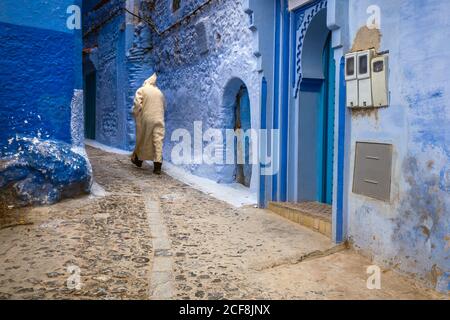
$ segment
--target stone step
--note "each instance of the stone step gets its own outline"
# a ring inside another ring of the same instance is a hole
[[[296,223],[298,223],[312,230],[320,233],[330,238],[332,235],[332,207],[329,205],[316,202],[303,202],[299,203],[285,202],[269,202],[268,209],[277,214]]]

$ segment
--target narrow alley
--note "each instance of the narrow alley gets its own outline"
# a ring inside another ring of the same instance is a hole
[[[422,287],[413,281],[390,270],[382,270],[381,289],[369,290],[367,286],[369,260],[344,247],[333,245],[330,239],[267,211],[251,207],[235,208],[190,187],[164,174],[160,176],[153,175],[148,164],[141,169],[132,166],[128,156],[108,153],[91,147],[86,147],[93,169],[96,184],[91,195],[64,201],[52,206],[19,209],[1,208],[0,241],[0,299],[288,299],[437,299],[445,297],[432,290]]]

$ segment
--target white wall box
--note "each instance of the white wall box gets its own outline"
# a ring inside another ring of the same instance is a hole
[[[364,108],[373,107],[372,89],[371,76],[371,65],[372,58],[374,54],[374,50],[370,50],[366,51],[358,52],[357,59],[357,67],[358,89],[358,106]]]
[[[347,93],[346,96],[346,105],[350,108],[357,107],[359,102],[358,99],[358,90],[357,67],[357,53],[346,54],[345,74],[346,86]]]
[[[375,107],[384,107],[388,106],[389,102],[388,79],[388,55],[385,55],[374,58],[372,61],[372,89],[373,103]]]

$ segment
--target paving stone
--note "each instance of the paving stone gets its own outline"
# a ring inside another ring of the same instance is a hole
[[[104,196],[89,196],[68,200],[52,206],[35,208],[10,209],[0,216],[0,226],[10,225],[12,221],[24,221],[28,224],[0,230],[0,299],[256,299],[426,299],[443,297],[433,291],[422,287],[411,279],[400,276],[389,270],[383,270],[382,290],[368,290],[366,269],[372,262],[351,251],[344,251],[304,261],[303,258],[314,252],[326,252],[334,247],[328,238],[267,211],[250,207],[234,208],[165,175],[156,178],[147,164],[141,169],[133,168],[127,156],[110,154],[88,147],[87,151],[91,159],[95,180],[106,192]],[[78,270],[81,289],[72,289],[68,287],[75,274],[68,271],[71,266]]]

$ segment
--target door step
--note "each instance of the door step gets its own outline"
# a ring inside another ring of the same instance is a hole
[[[268,209],[277,214],[283,217],[308,228],[312,230],[320,233],[330,238],[332,237],[332,207],[329,205],[316,202],[304,202],[300,203],[280,202],[269,202]]]

